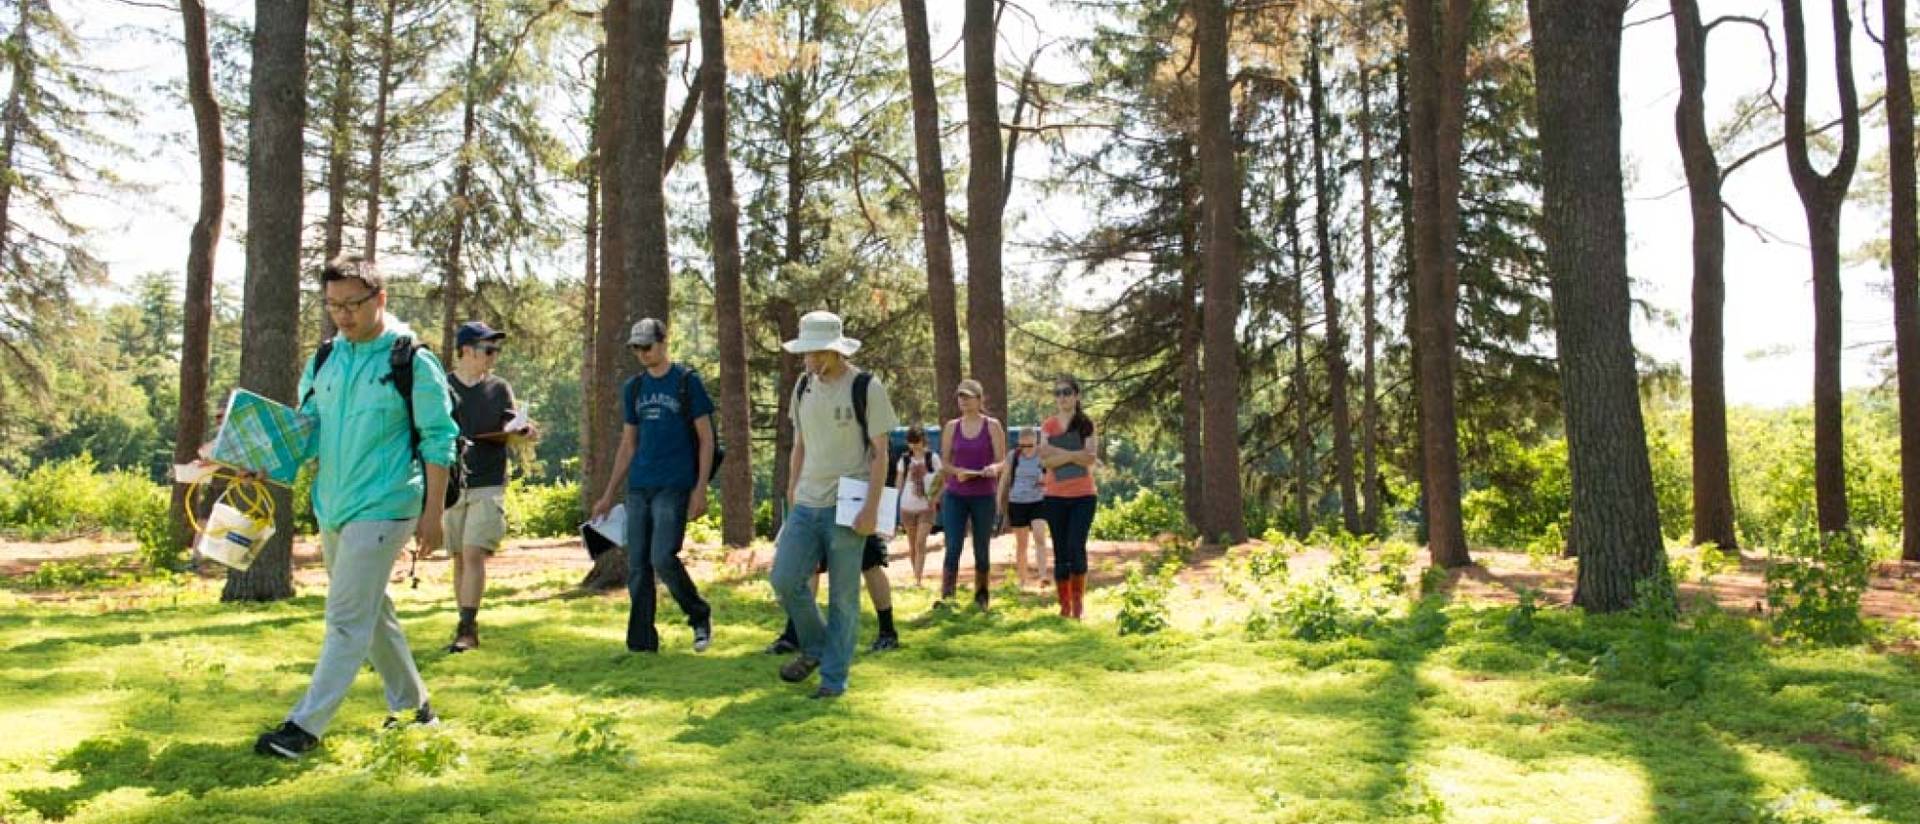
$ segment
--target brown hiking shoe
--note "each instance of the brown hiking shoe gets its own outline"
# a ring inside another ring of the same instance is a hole
[[[459,653],[475,649],[480,645],[479,643],[476,625],[466,625],[458,628],[455,639],[446,650],[450,653]]]

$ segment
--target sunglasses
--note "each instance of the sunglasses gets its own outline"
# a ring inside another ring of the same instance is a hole
[[[629,348],[635,352],[646,352],[652,349],[657,343],[647,343],[645,344],[630,344]]]
[[[1078,390],[1070,388],[1063,387],[1052,390],[1055,397],[1070,397],[1078,394]]]
[[[476,351],[488,355],[496,355],[502,351],[502,347],[497,345],[478,346]]]

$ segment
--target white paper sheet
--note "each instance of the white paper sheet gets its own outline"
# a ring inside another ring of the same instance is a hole
[[[615,545],[622,548],[626,546],[626,515],[624,504],[617,504],[606,515],[599,519],[588,522],[587,527],[604,537]]]
[[[852,527],[866,501],[868,490],[868,482],[850,478],[843,478],[839,481],[836,511],[836,524],[843,526]],[[891,538],[895,533],[898,509],[898,490],[894,487],[883,487],[877,513],[875,533],[884,538]]]

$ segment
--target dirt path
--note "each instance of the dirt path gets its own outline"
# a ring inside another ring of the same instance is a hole
[[[1537,590],[1542,603],[1563,605],[1571,602],[1575,569],[1572,561],[1556,559],[1540,566],[1524,553],[1481,549],[1474,552],[1476,564],[1450,573],[1448,583],[1457,599],[1511,604],[1522,589]],[[578,539],[515,539],[489,563],[489,577],[495,580],[547,574],[578,582],[592,566]],[[0,542],[0,577],[23,576],[50,561],[71,562],[95,558],[130,561],[135,547],[129,543],[78,540],[59,543]],[[1890,620],[1920,618],[1920,563],[1887,562],[1880,564],[1863,599],[1863,612],[1872,617]],[[1709,591],[1724,609],[1759,612],[1765,609],[1764,557],[1746,553],[1737,568],[1713,576],[1710,589],[1692,581],[1681,584],[1683,598],[1701,598]],[[763,544],[755,549],[729,552],[718,546],[692,546],[687,553],[690,568],[699,579],[742,578],[764,575],[771,564],[772,548]],[[1094,542],[1089,550],[1093,587],[1117,585],[1132,563],[1159,551],[1152,542]],[[1227,561],[1258,546],[1249,544],[1226,552],[1202,552],[1180,574],[1182,584],[1204,591],[1217,591]],[[317,542],[303,539],[295,545],[295,579],[299,589],[318,589],[326,584]],[[896,586],[912,585],[914,578],[905,540],[893,541],[888,572]],[[992,543],[996,583],[1012,575],[1014,538],[1005,535]],[[1289,559],[1295,574],[1317,572],[1333,559],[1330,551],[1309,548]],[[449,557],[444,555],[419,561],[417,573],[422,579],[443,579],[451,574]],[[942,547],[937,535],[924,562],[924,584],[938,586]],[[20,594],[36,600],[63,600],[72,593],[27,591]],[[969,551],[960,566],[963,586],[970,585],[972,563]],[[211,580],[224,574],[217,565],[205,564],[198,574]],[[395,582],[405,581],[409,572],[406,555],[395,569]],[[1428,564],[1420,557],[1409,574],[1418,578]],[[1050,582],[1029,587],[1029,591],[1049,591]]]

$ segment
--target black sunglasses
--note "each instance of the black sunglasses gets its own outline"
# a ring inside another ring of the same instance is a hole
[[[648,343],[644,344],[630,344],[629,348],[635,352],[644,352],[648,351],[656,345],[655,343]]]
[[[1070,397],[1078,394],[1078,390],[1066,387],[1061,387],[1053,390],[1054,397]]]
[[[498,345],[485,345],[485,346],[476,347],[478,351],[484,354],[491,355],[497,354],[502,351],[502,347]]]

